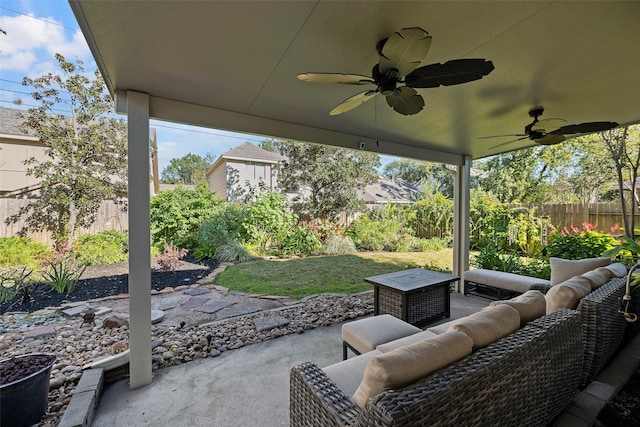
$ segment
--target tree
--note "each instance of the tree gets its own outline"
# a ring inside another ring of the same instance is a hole
[[[189,153],[183,157],[171,159],[169,165],[162,170],[161,177],[161,182],[167,184],[175,184],[180,183],[190,185],[203,186],[208,187],[207,183],[206,174],[213,163],[215,155],[208,153],[203,157],[196,154]]]
[[[401,179],[413,185],[426,189],[429,194],[440,193],[448,197],[453,197],[454,180],[453,175],[444,170],[444,166],[428,162],[416,160],[403,159],[401,160],[395,160],[384,166],[383,175],[392,179]]]
[[[333,219],[342,212],[353,213],[360,211],[365,203],[358,197],[358,191],[377,180],[377,168],[380,164],[379,155],[370,152],[349,150],[286,140],[278,140],[275,144],[280,153],[286,157],[279,168],[278,180],[279,186],[283,191],[298,193],[293,204],[293,209],[299,216],[314,219]]]
[[[573,156],[570,146],[565,143],[552,146],[541,146],[503,153],[478,162],[476,165],[482,172],[478,181],[481,189],[494,195],[502,203],[535,203],[555,201],[561,201],[563,195],[558,195],[558,191],[561,187],[555,188],[554,185],[558,179],[562,177],[558,183],[562,182],[567,171],[571,169]]]
[[[599,134],[609,154],[616,171],[619,194],[621,203],[625,234],[632,239],[634,239],[635,229],[635,213],[638,206],[638,199],[636,191],[636,186],[638,178],[638,171],[640,167],[640,127],[636,125],[613,129]],[[624,190],[631,190],[631,197],[633,201],[629,202],[626,197]]]
[[[26,133],[31,131],[47,148],[46,152],[47,160],[39,162],[34,158],[26,159],[27,174],[40,180],[40,196],[5,220],[7,224],[25,221],[20,233],[24,235],[29,230],[46,230],[51,231],[56,249],[62,249],[66,244],[70,248],[76,228],[90,225],[94,220],[101,201],[126,196],[126,127],[124,122],[109,116],[113,111],[112,101],[105,89],[104,81],[96,69],[93,79],[86,77],[81,60],[75,63],[67,62],[62,55],[56,53],[55,57],[61,70],[60,74],[49,73],[34,79],[24,77],[22,85],[34,88],[31,97],[41,105],[28,111],[20,116],[23,122],[19,129]],[[70,111],[70,116],[55,113],[62,105]]]

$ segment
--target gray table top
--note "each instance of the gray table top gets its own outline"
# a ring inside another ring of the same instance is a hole
[[[453,282],[460,279],[458,276],[418,268],[380,275],[368,277],[363,280],[368,283],[393,289],[406,292],[430,286]]]

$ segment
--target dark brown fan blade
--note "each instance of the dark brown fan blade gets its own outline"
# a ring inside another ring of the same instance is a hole
[[[614,122],[602,121],[604,122],[589,122],[578,124],[564,126],[557,129],[549,133],[556,135],[565,135],[587,133],[599,132],[609,130],[614,128],[618,126],[618,123]]]
[[[491,73],[494,68],[493,62],[483,59],[461,59],[449,61],[443,64],[432,64],[421,67],[408,74],[405,78],[406,85],[410,87],[425,88],[437,87],[441,85],[446,86],[455,85],[477,80]]]
[[[393,108],[397,112],[404,115],[413,115],[419,113],[423,108],[425,104],[424,99],[414,89],[403,86],[397,89],[396,93],[386,96],[386,100],[389,106]]]
[[[566,139],[567,138],[562,135],[554,134],[546,134],[541,138],[533,140],[538,144],[541,145],[554,145],[562,142],[566,140]]]
[[[354,85],[361,85],[374,83],[373,78],[362,75],[333,73],[303,73],[296,76],[299,80],[317,83],[334,83]]]
[[[425,30],[416,27],[404,28],[391,35],[385,42],[380,51],[381,55],[379,63],[379,69],[382,74],[386,74],[389,70],[394,69],[398,70],[398,76],[402,77],[414,70],[419,65],[426,55],[430,47],[431,42],[431,38]]]

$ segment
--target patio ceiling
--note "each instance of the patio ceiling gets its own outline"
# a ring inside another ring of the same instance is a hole
[[[482,136],[521,133],[529,122],[528,109],[541,103],[545,108],[544,118],[563,118],[569,124],[593,121],[615,121],[621,124],[640,123],[640,2],[561,2],[557,1],[467,2],[229,1],[69,1],[112,95],[124,95],[128,89],[150,94],[150,114],[154,118],[209,127],[357,148],[364,142],[365,149],[387,154],[462,165],[464,156],[478,158],[534,145],[529,139],[492,149],[509,138],[477,139]],[[315,84],[299,81],[295,75],[305,72],[338,72],[371,75],[371,67],[378,62],[375,43],[403,27],[423,27],[433,37],[431,48],[422,65],[462,58],[486,58],[494,62],[495,70],[483,79],[462,85],[418,90],[426,100],[425,110],[413,116],[403,116],[389,109],[383,95],[339,116],[327,115],[334,106],[365,88],[357,86]]]

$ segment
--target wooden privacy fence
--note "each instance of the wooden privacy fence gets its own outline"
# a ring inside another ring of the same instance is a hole
[[[519,207],[528,209],[535,208],[535,212],[539,216],[547,217],[550,223],[558,230],[568,227],[575,226],[582,229],[581,225],[585,222],[593,225],[597,225],[596,230],[609,234],[614,226],[624,227],[624,223],[622,215],[622,208],[620,203],[611,203],[577,204],[526,204],[510,205],[510,207],[515,208]],[[636,209],[635,221],[636,225],[640,225],[640,214]],[[619,230],[612,234],[617,235],[625,234]]]
[[[96,219],[90,227],[77,229],[74,235],[93,234],[107,230],[126,231],[128,228],[128,213],[122,211],[122,205],[118,205],[112,200],[102,202],[97,214]],[[18,212],[20,208],[30,203],[29,199],[0,198],[0,237],[7,237],[16,236],[24,223],[22,220],[16,223],[8,225],[4,221],[9,217]],[[52,239],[50,233],[44,231],[30,232],[27,235],[37,241],[44,243],[50,243]]]

